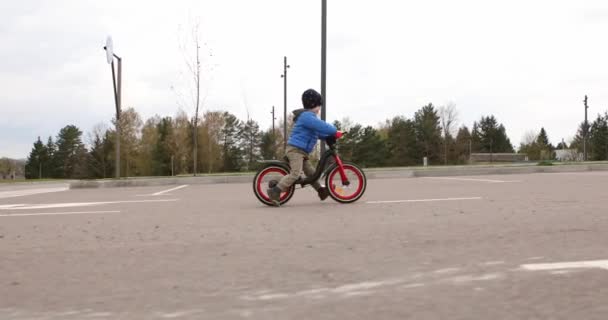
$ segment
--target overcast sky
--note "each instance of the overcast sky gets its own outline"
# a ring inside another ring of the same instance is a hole
[[[216,67],[203,83],[208,96],[203,110],[227,110],[244,119],[247,112],[265,128],[271,125],[271,106],[282,111],[283,91],[281,75],[284,54],[289,60],[288,110],[300,107],[300,93],[310,87],[320,89],[320,1],[304,0],[145,1],[127,0],[23,0],[0,2],[0,156],[25,158],[37,136],[55,136],[61,127],[72,123],[88,133],[98,122],[109,125],[114,113],[111,76],[102,48],[108,35],[112,35],[116,53],[124,58],[123,107],[132,106],[145,118],[155,115],[176,115],[180,92],[188,92],[184,78],[184,60],[179,49],[180,28],[200,17],[202,38],[214,52],[206,61]],[[328,121],[348,117],[359,123],[373,125],[396,115],[410,116],[428,101],[439,106],[453,101],[460,113],[460,122],[470,126],[483,115],[493,114],[504,124],[513,143],[518,144],[527,131],[545,127],[552,143],[571,139],[584,115],[582,99],[588,93],[591,119],[608,108],[608,1],[521,0],[501,1],[476,0],[376,1],[328,0]],[[185,111],[191,115],[194,109],[186,105]]]

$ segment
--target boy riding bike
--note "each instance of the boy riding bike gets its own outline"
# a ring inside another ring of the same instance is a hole
[[[299,109],[293,112],[294,116],[294,125],[289,138],[286,153],[291,170],[289,175],[284,176],[277,185],[267,190],[268,195],[275,206],[280,206],[280,199],[281,193],[289,189],[298,179],[303,169],[306,176],[314,176],[315,170],[309,162],[309,155],[315,148],[317,140],[335,136],[339,138],[341,134],[334,126],[319,119],[318,117],[322,104],[322,95],[312,89],[308,89],[303,93],[302,98],[303,109]],[[319,198],[323,201],[330,195],[327,187],[322,187],[318,181],[311,185],[318,193]]]

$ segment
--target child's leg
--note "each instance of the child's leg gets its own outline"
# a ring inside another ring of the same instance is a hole
[[[283,177],[279,182],[277,186],[283,191],[288,190],[295,182],[299,178],[301,173],[305,155],[300,151],[296,148],[288,146],[286,151],[286,155],[289,161],[291,169],[290,174]]]
[[[306,176],[309,177],[313,176],[316,170],[311,164],[309,160],[308,159],[304,159],[303,164],[303,170]],[[320,183],[317,181],[315,181],[312,185],[314,189],[318,191],[321,187]]]

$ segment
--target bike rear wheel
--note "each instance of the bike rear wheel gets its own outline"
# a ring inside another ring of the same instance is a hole
[[[270,165],[259,170],[253,181],[253,191],[259,201],[268,206],[274,206],[274,205],[267,193],[267,189],[277,184],[284,176],[289,175],[289,170],[284,167],[276,165]],[[293,186],[281,194],[280,203],[282,205],[288,202],[293,196],[296,188]]]

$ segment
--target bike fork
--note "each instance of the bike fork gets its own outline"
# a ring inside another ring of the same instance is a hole
[[[335,158],[338,168],[342,183],[344,186],[348,186],[350,183],[346,175],[342,161],[338,155],[336,155]]]

